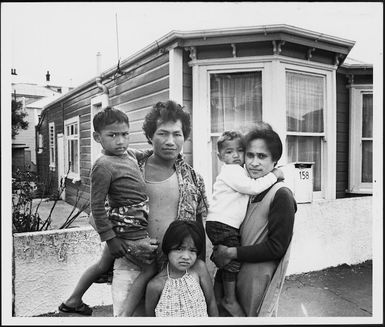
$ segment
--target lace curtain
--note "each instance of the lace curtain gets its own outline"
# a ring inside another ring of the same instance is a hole
[[[298,133],[298,135],[291,135],[287,137],[288,153],[288,158],[289,162],[301,161],[308,162],[314,162],[313,171],[313,191],[321,191],[321,136],[317,135],[311,135],[301,136],[301,133],[324,133],[324,121],[323,117],[324,111],[324,78],[319,76],[309,75],[291,72],[286,72],[286,97],[287,119],[287,131]]]
[[[226,130],[238,130],[245,132],[258,121],[262,120],[262,75],[260,71],[254,72],[220,73],[210,75],[210,100],[211,120],[212,162],[213,182],[214,182],[220,168],[216,155],[217,151],[216,147],[217,133],[221,133]]]

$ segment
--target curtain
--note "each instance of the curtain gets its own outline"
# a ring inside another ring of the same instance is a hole
[[[286,98],[287,132],[310,133],[320,133],[324,132],[323,114],[324,108],[324,78],[322,77],[290,72],[286,72]],[[313,169],[313,191],[321,191],[321,165],[322,161],[321,154],[321,137],[317,135],[313,136],[288,136],[287,141],[289,162],[305,161],[306,162],[314,162]]]
[[[223,73],[210,75],[210,100],[211,122],[211,133],[221,133],[226,130],[239,130],[244,133],[257,122],[262,120],[262,72],[253,72]],[[212,171],[213,183],[218,174],[221,165],[218,161],[216,156],[217,150],[216,142],[218,138],[217,136],[211,136],[212,146]]]
[[[251,124],[261,120],[262,116],[262,97],[261,72],[249,72],[245,73],[235,73],[213,74],[210,77],[210,90],[211,112],[211,133],[221,133],[225,130],[233,129],[242,130],[246,130]]]

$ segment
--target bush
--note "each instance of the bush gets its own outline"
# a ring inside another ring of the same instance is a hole
[[[49,197],[53,202],[53,203],[48,216],[45,220],[41,218],[38,210],[43,199],[42,197],[34,209],[33,206],[33,199],[38,195],[46,194],[46,190],[51,188],[50,182],[48,186],[43,183],[38,182],[38,179],[36,175],[28,171],[23,171],[17,170],[12,179],[12,232],[15,233],[30,232],[46,230],[51,226],[51,215],[65,188],[65,181],[66,177],[63,177],[58,189],[53,192]],[[76,213],[77,206],[80,198],[79,189],[78,187],[76,200],[71,212],[68,216],[63,224],[59,229],[69,228],[70,226],[80,214],[88,208],[89,203],[85,203]]]

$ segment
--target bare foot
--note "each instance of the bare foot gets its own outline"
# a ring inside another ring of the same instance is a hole
[[[245,317],[245,312],[244,314],[243,310],[240,305],[237,301],[228,302],[226,299],[222,299],[221,301],[221,305],[234,317]]]

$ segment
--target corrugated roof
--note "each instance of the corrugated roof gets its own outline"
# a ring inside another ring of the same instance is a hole
[[[348,57],[344,60],[344,61],[342,65],[341,65],[342,67],[351,68],[369,68],[373,67],[373,65],[359,60]]]
[[[50,95],[44,98],[33,102],[25,106],[28,108],[43,108],[48,105],[55,100],[56,100],[62,96],[64,94],[59,93],[55,93],[57,94]]]
[[[46,97],[55,94],[59,94],[59,93],[44,86],[35,84],[27,83],[12,83],[12,91],[13,93],[15,89],[16,90],[16,94],[20,95],[33,96],[42,96]]]

